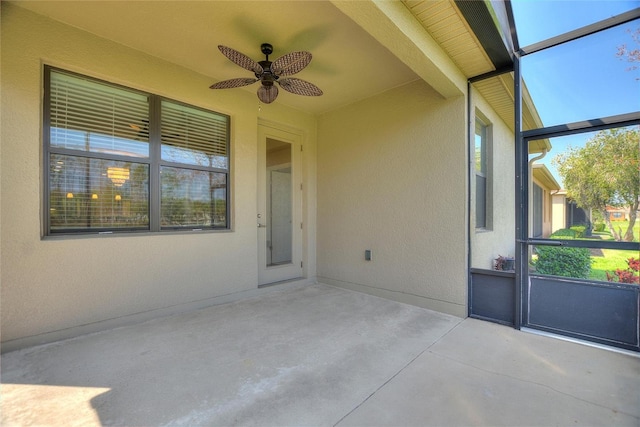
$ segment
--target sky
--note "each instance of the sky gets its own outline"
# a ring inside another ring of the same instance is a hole
[[[523,47],[534,43],[587,25],[640,7],[640,1],[620,0],[512,0],[512,5],[514,12],[520,46]]]
[[[594,35],[582,38],[558,47],[526,56],[522,60],[523,77],[545,127],[632,112],[640,111],[640,69],[630,70],[632,64],[624,61],[616,55],[619,46],[625,45],[629,48],[640,48],[640,40],[634,40],[631,32],[640,29],[640,19],[630,22]],[[567,0],[513,0],[512,4],[520,48],[619,14],[640,7],[640,1],[594,0],[587,1]],[[555,154],[565,149],[567,145],[582,146],[593,134],[589,133],[551,139],[553,149],[542,161],[550,170],[561,185],[561,179],[551,161]]]

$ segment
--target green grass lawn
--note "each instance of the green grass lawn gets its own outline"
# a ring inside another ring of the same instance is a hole
[[[607,271],[611,274],[618,268],[625,270],[628,266],[626,261],[631,257],[638,258],[639,256],[637,251],[622,250],[602,249],[604,256],[591,256],[592,262],[590,279],[607,281],[606,273]]]
[[[632,257],[637,259],[640,258],[640,253],[637,251],[624,250],[602,249],[603,256],[592,256],[592,268],[590,278],[596,280],[607,281],[606,272],[612,273],[619,268],[624,270],[628,268],[627,260]],[[604,240],[610,240],[613,238],[607,228],[604,232],[593,232],[594,236],[598,235]],[[628,225],[628,221],[618,221],[612,223],[617,230],[619,226],[624,234]],[[636,221],[634,228],[634,241],[638,243],[640,234],[640,221]]]
[[[612,221],[612,224],[615,230],[618,231],[622,230],[622,235],[626,232],[629,222],[630,221]],[[640,219],[635,222],[633,230],[634,230],[634,241],[637,242],[639,241],[640,231]],[[604,232],[593,232],[594,235],[600,235],[604,239],[608,240],[613,239],[607,227],[606,226]]]

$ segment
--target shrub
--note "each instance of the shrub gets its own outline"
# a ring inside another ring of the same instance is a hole
[[[577,236],[576,230],[570,229],[559,229],[554,232],[550,235],[550,238],[573,239],[575,239]]]
[[[576,225],[569,228],[574,231],[575,231],[576,235],[574,236],[577,238],[582,238],[585,236],[586,226],[582,225]]]
[[[589,278],[591,270],[591,257],[589,249],[585,248],[562,247],[550,246],[537,246],[536,250],[538,254],[538,258],[535,264],[536,271],[541,274],[578,278]]]
[[[603,222],[595,222],[593,228],[594,231],[597,232],[603,232],[605,229],[605,223]]]
[[[614,283],[617,276],[617,282],[621,283],[640,284],[640,278],[639,274],[640,270],[640,259],[636,259],[632,257],[627,260],[628,267],[626,270],[618,269],[612,274],[610,276],[609,272],[606,272],[607,280]]]
[[[589,249],[585,248],[562,247],[552,246],[537,246],[536,250],[538,254],[538,258],[535,264],[536,271],[541,274],[578,278],[589,278],[591,270],[591,255]],[[578,232],[573,229],[559,229],[549,237],[553,239],[571,240],[577,237]]]

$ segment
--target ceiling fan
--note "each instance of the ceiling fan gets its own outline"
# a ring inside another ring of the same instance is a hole
[[[218,49],[230,60],[241,67],[251,71],[255,74],[255,78],[237,78],[221,81],[210,86],[211,89],[223,89],[241,87],[260,81],[261,85],[257,92],[257,96],[263,103],[268,104],[274,101],[278,94],[278,88],[274,85],[275,81],[282,89],[295,94],[307,96],[319,96],[323,94],[322,90],[313,84],[304,80],[287,76],[297,73],[302,70],[310,63],[312,56],[310,52],[302,51],[291,52],[280,57],[273,62],[269,61],[269,56],[273,51],[272,45],[264,42],[261,46],[262,53],[266,56],[265,60],[257,62],[245,55],[229,47],[219,45]]]

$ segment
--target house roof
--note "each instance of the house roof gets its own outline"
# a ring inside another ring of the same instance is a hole
[[[259,46],[267,41],[275,47],[271,59],[295,50],[308,50],[314,55],[311,64],[296,76],[314,83],[324,91],[324,96],[311,98],[281,92],[278,102],[312,114],[320,114],[419,79],[424,80],[445,98],[463,94],[466,90],[466,80],[508,64],[509,53],[503,42],[507,39],[498,29],[496,14],[488,2],[471,2],[447,0],[388,2],[372,0],[360,1],[268,1],[140,1],[136,2],[116,1],[15,1],[17,5],[59,21],[211,77],[211,82],[238,77],[251,77],[251,73],[230,62],[215,47],[220,44],[231,47],[257,60],[264,59]],[[509,73],[476,83],[476,88],[489,102],[508,126],[513,126],[513,76]],[[539,119],[530,98],[525,96],[523,128],[539,127]],[[235,90],[257,91],[255,84]]]
[[[532,173],[534,178],[548,190],[561,190],[561,187],[549,169],[545,165],[540,163],[535,163],[537,164],[533,164]]]

